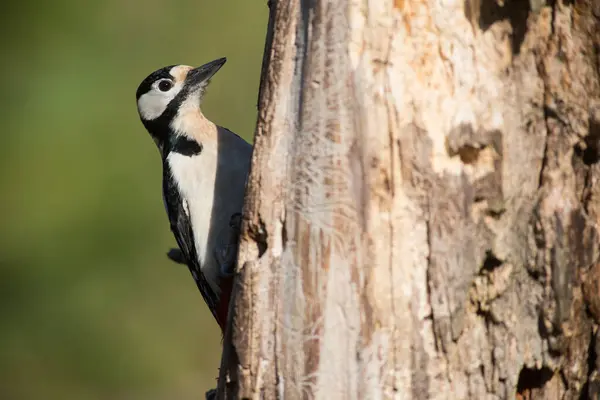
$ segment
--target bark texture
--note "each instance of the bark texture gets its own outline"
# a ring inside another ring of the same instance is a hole
[[[600,233],[600,1],[486,0],[272,0],[252,169],[248,187],[230,328],[226,338],[219,390],[225,398],[272,399],[513,399],[597,399],[600,394]]]

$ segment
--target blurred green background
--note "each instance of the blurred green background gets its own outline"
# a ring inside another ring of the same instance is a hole
[[[266,1],[228,0],[116,0],[94,1],[59,0],[4,3],[0,31],[3,43],[1,69],[1,155],[0,328],[0,399],[202,399],[206,390],[215,386],[221,349],[221,336],[187,269],[169,262],[164,253],[174,244],[161,200],[161,164],[156,148],[138,119],[134,92],[143,78],[155,69],[172,64],[199,65],[225,55],[229,61],[212,80],[203,108],[208,117],[250,140],[255,126],[257,93],[268,12]]]

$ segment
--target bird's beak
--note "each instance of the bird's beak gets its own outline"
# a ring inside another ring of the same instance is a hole
[[[210,79],[226,62],[226,58],[223,57],[205,64],[199,67],[193,69],[189,71],[186,80],[188,80],[189,84],[193,86],[198,85],[204,83]]]

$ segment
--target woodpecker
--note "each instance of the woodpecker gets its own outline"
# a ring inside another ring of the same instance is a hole
[[[173,65],[162,68],[152,73],[141,82],[136,93],[138,113],[144,126],[154,141],[161,155],[163,170],[163,200],[171,228],[180,249],[169,252],[170,258],[187,265],[205,301],[223,332],[225,328],[232,280],[232,269],[236,259],[240,220],[246,181],[250,165],[252,146],[230,130],[214,124],[203,115],[200,106],[206,88],[213,76],[227,61],[224,57],[195,68],[184,65]]]

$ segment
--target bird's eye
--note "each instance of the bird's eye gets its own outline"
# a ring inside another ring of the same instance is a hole
[[[167,80],[162,80],[161,82],[160,80],[158,87],[161,91],[165,92],[171,89],[173,85],[171,81]]]

